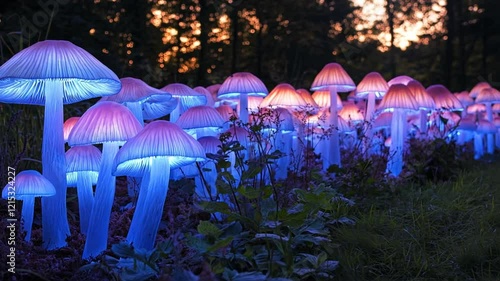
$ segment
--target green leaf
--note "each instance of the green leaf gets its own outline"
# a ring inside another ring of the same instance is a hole
[[[227,237],[221,240],[216,241],[216,242],[206,250],[209,252],[213,252],[225,247],[229,245],[234,239],[234,237],[230,236]]]
[[[203,235],[210,237],[217,238],[222,234],[222,230],[221,230],[216,226],[208,221],[200,221],[200,222],[197,228],[198,232]]]
[[[248,199],[256,199],[260,197],[261,193],[261,192],[259,189],[250,187],[246,187],[242,185],[237,188],[237,192],[238,192],[243,196]]]
[[[221,227],[221,231],[223,232],[220,237],[223,238],[230,236],[235,236],[240,235],[243,229],[241,223],[237,221],[235,221],[224,225]]]
[[[207,201],[201,201],[199,204],[200,208],[205,211],[210,213],[214,213],[219,212],[224,214],[228,214],[232,213],[227,203],[223,202]]]
[[[111,249],[113,253],[114,253],[120,257],[128,258],[129,257],[135,257],[136,255],[136,253],[133,246],[126,242],[120,242],[120,243],[112,245]]]

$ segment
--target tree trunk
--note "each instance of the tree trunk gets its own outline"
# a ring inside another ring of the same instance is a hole
[[[447,36],[448,38],[446,42],[446,47],[444,71],[445,73],[445,85],[451,85],[452,74],[453,66],[452,68],[453,60],[453,43],[455,36],[455,10],[454,5],[455,1],[447,1],[446,7],[447,13],[446,21],[447,31]]]
[[[392,77],[395,77],[397,73],[396,70],[396,65],[394,47],[394,39],[395,35],[394,28],[394,0],[387,0],[387,4],[386,9],[388,16],[388,22],[390,33],[391,38],[390,41],[390,47],[389,51],[390,57],[391,73]]]
[[[206,0],[199,0],[200,9],[199,16],[201,26],[200,27],[200,38],[199,36],[200,43],[200,47],[198,57],[198,63],[199,65],[197,75],[197,84],[206,86],[206,72],[208,68],[206,58],[208,35],[209,30],[208,25],[209,21],[208,12],[206,6]]]
[[[466,64],[465,40],[464,20],[463,9],[464,9],[462,1],[457,1],[458,6],[455,8],[458,12],[458,18],[457,23],[458,21],[459,50],[459,81],[458,85],[461,89],[465,89],[467,85]]]
[[[238,50],[238,30],[239,32],[238,25],[238,19],[239,19],[237,6],[232,6],[233,11],[232,11],[231,15],[232,31],[232,40],[231,38],[232,44],[232,56],[231,69],[231,73],[233,73],[237,72],[237,68],[238,54],[237,56]]]

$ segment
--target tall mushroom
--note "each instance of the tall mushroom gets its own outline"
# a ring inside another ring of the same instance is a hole
[[[408,87],[402,84],[395,84],[390,86],[388,91],[382,100],[379,106],[379,110],[392,110],[393,112],[391,127],[391,138],[392,140],[390,148],[389,160],[387,166],[387,171],[392,175],[397,177],[401,173],[403,166],[403,151],[405,139],[406,127],[406,112],[409,110],[418,110],[418,106]]]
[[[489,122],[493,122],[493,118],[492,103],[500,103],[500,91],[494,88],[484,88],[479,91],[479,93],[476,98],[476,103],[480,103],[485,104],[486,108],[486,118]],[[495,132],[487,134],[487,154],[494,154],[494,136]]]
[[[87,233],[87,237],[83,253],[83,258],[95,257],[105,250],[107,246],[108,230],[110,217],[115,191],[115,178],[112,174],[113,161],[120,146],[130,138],[136,135],[142,128],[138,120],[128,108],[118,103],[107,101],[102,101],[89,108],[82,116],[75,125],[69,136],[68,144],[71,146],[80,145],[89,145],[102,143],[102,157],[96,189],[94,202],[90,216],[90,221]]]
[[[268,93],[267,89],[262,81],[254,75],[248,72],[237,72],[226,78],[226,79],[221,86],[218,91],[217,97],[220,99],[239,99],[238,108],[237,113],[243,123],[245,124],[249,122],[248,109],[248,96],[254,96],[265,97]]]
[[[122,88],[118,77],[108,68],[87,52],[68,41],[46,40],[34,44],[18,53],[0,67],[0,102],[24,104],[45,105],[45,110],[42,149],[42,161],[43,175],[56,187],[56,196],[42,198],[43,220],[48,223],[43,229],[43,241],[45,249],[53,249],[65,246],[67,236],[70,235],[66,209],[66,190],[65,157],[63,134],[63,104],[68,104],[101,96],[116,94]]]
[[[428,118],[427,116],[429,110],[434,110],[436,107],[434,100],[426,91],[422,84],[415,80],[411,80],[407,86],[411,93],[415,99],[420,110],[420,124],[419,128],[421,134],[426,134],[428,126],[427,125]]]
[[[87,145],[85,146],[76,146],[69,149],[66,153],[67,170],[66,171],[68,187],[77,187],[77,192],[79,209],[80,223],[80,232],[83,234],[87,234],[90,217],[94,201],[94,194],[92,186],[97,183],[99,170],[101,163],[101,151],[92,145]]]
[[[139,226],[138,230],[130,229],[135,235],[128,241],[138,248],[149,250],[153,248],[155,239],[160,222],[167,193],[170,175],[170,170],[190,164],[196,161],[205,161],[205,152],[201,144],[175,124],[164,120],[157,120],[146,125],[142,131],[126,142],[116,156],[113,175],[122,175],[141,176],[149,172],[149,183],[146,191],[142,186],[140,192],[146,192],[145,205],[136,207],[136,211],[142,209],[138,216],[134,215],[133,220],[140,220],[133,226]]]
[[[328,146],[330,150],[328,154],[328,162],[326,162],[327,167],[322,168],[326,170],[331,165],[341,166],[339,134],[336,128],[338,127],[337,102],[338,92],[348,92],[356,89],[354,82],[340,64],[336,63],[329,63],[323,67],[323,69],[318,73],[313,82],[311,88],[312,91],[321,90],[328,90],[330,93],[330,107],[329,124],[333,126],[334,128],[330,137],[330,145]]]

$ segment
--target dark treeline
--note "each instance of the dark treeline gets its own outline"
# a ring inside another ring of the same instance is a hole
[[[435,0],[387,0],[385,21],[374,24],[369,30],[358,31],[355,27],[360,9],[347,0],[330,1],[326,0],[308,1],[286,0],[265,1],[223,0],[150,1],[124,0],[26,0],[2,2],[0,13],[1,64],[22,48],[43,39],[62,39],[71,41],[87,50],[109,67],[120,77],[137,77],[158,88],[177,81],[192,86],[220,83],[230,74],[237,71],[248,71],[257,75],[272,89],[277,83],[288,82],[298,88],[309,88],[313,78],[326,63],[334,61],[343,65],[355,82],[359,82],[369,71],[379,71],[388,80],[394,75],[410,75],[426,85],[439,83],[447,85],[453,92],[469,89],[479,81],[489,81],[493,86],[500,87],[499,59],[500,55],[500,22],[498,0],[439,1]],[[403,21],[415,22],[417,10],[425,16],[438,1],[446,11],[434,30],[419,37],[427,44],[413,43],[404,51],[396,46],[389,46],[387,51],[380,52],[381,43],[376,40],[358,40],[360,33],[379,34],[383,28],[392,34]]]

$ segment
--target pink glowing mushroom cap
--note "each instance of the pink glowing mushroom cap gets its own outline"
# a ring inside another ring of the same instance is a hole
[[[215,108],[217,110],[224,120],[226,122],[230,121],[230,118],[233,116],[237,118],[237,114],[233,109],[231,106],[227,105],[223,104],[225,105],[221,105]]]
[[[45,40],[34,44],[15,55],[0,67],[0,87],[3,91],[0,95],[0,102],[23,104],[45,105],[45,95],[52,94],[44,91],[44,82],[49,79],[64,82],[63,103],[70,104],[84,100],[117,93],[121,89],[121,84],[117,76],[108,68],[86,51],[70,42],[61,40]]]
[[[379,105],[378,110],[382,111],[387,110],[399,109],[414,110],[418,110],[418,105],[409,88],[402,84],[395,84],[390,86],[388,91],[384,97]]]
[[[464,107],[468,107],[470,105],[474,104],[474,100],[471,96],[470,98],[469,92],[465,91],[461,91],[463,92],[456,93],[454,94],[455,96],[461,103]]]
[[[331,87],[333,87],[339,92],[348,92],[356,89],[356,85],[351,78],[339,63],[329,63],[324,66],[322,70],[318,73],[313,81],[311,88],[311,91],[323,90],[327,90]]]
[[[414,80],[412,77],[404,75],[399,75],[401,76],[397,76],[388,81],[387,83],[389,87],[396,84],[400,84],[407,85],[410,81]]]
[[[490,103],[499,103],[500,101],[500,91],[494,88],[484,88],[479,91],[479,93],[476,97],[475,102],[478,103],[485,103],[483,104]]]
[[[338,113],[338,115],[348,122],[357,123],[364,121],[364,117],[359,107],[352,103],[345,103],[343,107]]]
[[[70,117],[64,122],[63,126],[63,130],[64,142],[67,142],[68,140],[69,135],[74,126],[79,119],[81,117]]]
[[[368,93],[373,93],[377,99],[381,99],[385,94],[388,90],[389,86],[383,77],[377,72],[370,72],[364,77],[358,85],[356,89],[355,96],[359,98],[365,98],[370,94]]]
[[[157,120],[146,125],[137,135],[126,142],[118,152],[115,158],[113,173],[115,175],[141,176],[148,170],[152,158],[166,158],[169,162],[170,168],[173,169],[187,165],[197,161],[201,161],[205,160],[205,152],[200,143],[191,136],[185,132],[177,125],[171,122],[162,120]]]
[[[415,80],[411,80],[413,81],[408,82],[407,86],[411,93],[415,99],[419,108],[422,109],[428,110],[432,110],[436,108],[436,105],[433,98],[429,95],[423,85],[419,82]]]
[[[489,83],[482,81],[484,82],[480,82],[477,84],[470,90],[469,95],[471,98],[475,99],[479,94],[482,89],[487,88],[491,88],[491,86]]]
[[[267,96],[268,92],[267,88],[261,80],[251,73],[247,72],[237,72],[226,78],[226,79],[220,87],[218,91],[217,97],[220,99],[234,99],[239,98],[240,94],[246,94],[249,96],[258,96],[263,97]]]
[[[278,107],[294,109],[301,108],[307,106],[307,102],[303,99],[301,95],[297,93],[293,86],[287,83],[279,84],[270,92],[268,96],[264,98],[259,107],[267,107],[276,108]]]
[[[331,100],[330,99],[330,92],[327,90],[317,90],[319,91],[315,91],[312,95],[312,97],[316,103],[320,108],[329,108]],[[342,101],[339,95],[337,95],[337,109],[342,109],[343,105]]]
[[[460,101],[443,85],[438,84],[429,86],[426,90],[429,95],[431,95],[435,102],[437,109],[454,110],[463,110],[464,108]]]
[[[315,100],[313,99],[311,94],[310,94],[308,90],[302,88],[296,90],[301,96],[304,100],[308,106],[313,106],[311,107],[317,108],[319,107]]]
[[[105,101],[94,104],[85,112],[75,125],[69,136],[68,143],[70,146],[81,145],[86,145],[109,142],[122,144],[130,138],[136,135],[142,128],[141,124],[127,107],[115,102]]]

